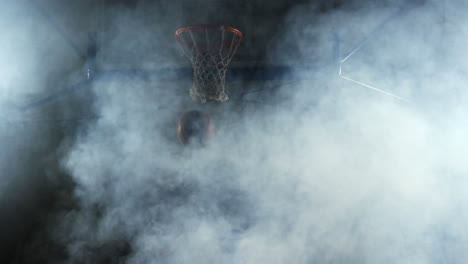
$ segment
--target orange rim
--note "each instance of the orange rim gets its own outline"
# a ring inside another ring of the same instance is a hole
[[[183,27],[175,31],[175,38],[178,39],[179,35],[185,32],[193,30],[212,29],[222,29],[231,32],[235,34],[242,40],[243,36],[243,33],[239,30],[233,27],[221,25],[193,25],[191,26]]]

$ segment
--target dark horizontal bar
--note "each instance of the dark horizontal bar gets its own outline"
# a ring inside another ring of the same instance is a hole
[[[113,80],[121,78],[142,78],[144,79],[149,78],[164,81],[191,80],[193,79],[192,68],[184,67],[179,68],[167,68],[155,70],[133,69],[124,69],[104,71],[96,73],[96,80]],[[226,82],[243,80],[244,81],[257,81],[280,80],[287,78],[293,78],[294,68],[287,66],[252,66],[248,67],[233,67],[228,69],[226,76]]]
[[[184,80],[189,81],[193,79],[192,68],[184,67],[179,68],[165,68],[156,70],[134,69],[124,69],[104,71],[96,71],[92,77],[69,86],[64,87],[57,92],[31,102],[21,107],[23,111],[43,106],[64,98],[80,90],[90,86],[93,81],[109,81],[122,79],[135,78],[147,79],[165,81],[175,81]],[[306,68],[294,68],[287,66],[252,66],[248,67],[233,67],[227,70],[226,82],[239,81],[269,81],[291,79],[300,78],[296,73],[298,69],[303,70]]]
[[[82,88],[86,87],[90,84],[91,80],[84,80],[72,85],[63,88],[57,92],[54,93],[37,100],[28,103],[21,107],[20,108],[21,111],[25,111],[40,107],[64,98],[76,92]]]

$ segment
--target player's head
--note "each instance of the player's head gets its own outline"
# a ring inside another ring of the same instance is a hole
[[[213,137],[214,133],[214,127],[213,122],[210,116],[206,113],[196,110],[192,110],[184,113],[179,119],[177,129],[177,135],[181,143],[185,145],[194,143],[197,144],[205,144]]]

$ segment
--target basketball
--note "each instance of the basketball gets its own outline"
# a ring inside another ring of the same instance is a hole
[[[185,145],[192,144],[192,143],[199,144],[205,144],[213,138],[214,134],[214,125],[212,119],[209,114],[201,111],[195,110],[190,111],[186,112],[179,118],[177,128],[177,135],[180,142]]]

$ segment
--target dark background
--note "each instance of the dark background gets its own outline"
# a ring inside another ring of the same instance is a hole
[[[369,1],[357,3],[341,0],[292,0],[237,0],[222,1],[214,0],[194,1],[188,0],[160,1],[137,0],[66,1],[50,0],[23,1],[29,13],[35,14],[35,21],[47,28],[68,47],[72,58],[51,67],[56,70],[47,72],[48,83],[46,90],[32,94],[31,98],[37,99],[54,92],[59,88],[83,77],[83,70],[86,65],[87,36],[89,31],[95,31],[101,33],[98,65],[103,68],[136,67],[157,67],[160,63],[153,62],[158,60],[171,65],[187,65],[174,46],[173,31],[179,27],[192,24],[223,24],[235,26],[246,35],[233,64],[247,64],[268,63],[272,55],[267,52],[274,49],[276,39],[282,38],[289,29],[287,21],[291,21],[290,11],[300,8],[310,10],[312,24],[315,16],[332,11],[338,8],[352,8],[365,5],[387,5],[386,1]],[[18,173],[15,185],[10,194],[4,196],[9,198],[0,204],[0,263],[58,263],[67,257],[61,245],[54,244],[47,230],[53,228],[56,214],[64,214],[76,207],[71,194],[74,184],[60,169],[59,160],[67,148],[68,141],[80,131],[80,115],[72,114],[73,122],[61,121],[49,121],[41,122],[39,117],[32,123],[14,124],[22,129],[44,129],[39,142],[19,142],[19,156],[7,158],[19,160],[26,165],[20,168],[12,167],[4,170]],[[115,262],[105,256],[124,256],[130,253],[128,246],[123,241],[106,248],[99,249],[97,255],[102,256],[101,263]],[[70,118],[65,114],[68,110],[59,104],[41,106],[42,117]],[[147,52],[152,48],[167,49],[169,55],[166,62],[163,58],[156,58]],[[141,47],[118,45],[129,38],[142,38]],[[122,29],[122,25],[134,24],[132,32]],[[293,54],[296,47],[291,44],[286,52]],[[28,144],[37,145],[37,152],[27,148]],[[44,54],[44,64],[47,65],[48,55]],[[15,135],[11,134],[10,142],[15,140]],[[150,28],[156,28],[154,35]]]

